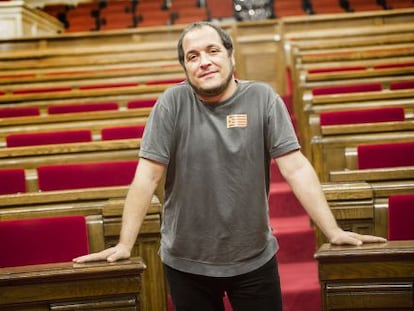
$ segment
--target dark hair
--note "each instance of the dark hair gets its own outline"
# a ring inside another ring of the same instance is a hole
[[[224,30],[220,27],[210,22],[203,21],[201,22],[196,22],[192,23],[185,28],[181,34],[179,38],[177,46],[178,58],[180,64],[184,67],[184,56],[185,58],[183,47],[183,40],[186,34],[191,31],[195,29],[199,29],[206,26],[213,28],[217,32],[221,39],[223,45],[227,50],[229,55],[231,55],[233,51],[233,43],[231,38],[229,34]]]

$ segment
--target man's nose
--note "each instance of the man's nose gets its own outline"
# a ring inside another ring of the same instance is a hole
[[[201,53],[200,56],[200,66],[208,66],[211,62],[209,55],[206,53]]]

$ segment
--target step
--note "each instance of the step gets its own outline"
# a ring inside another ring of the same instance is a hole
[[[321,291],[318,276],[318,268],[316,260],[311,261],[298,263],[289,263],[279,264],[279,272],[281,280],[282,296],[284,308],[284,311],[321,311]]]
[[[302,262],[312,260],[316,249],[314,229],[310,226],[310,221],[307,215],[299,215],[301,216],[290,217],[270,218],[270,224],[279,243],[279,249],[277,255],[277,257],[280,263],[292,262]]]
[[[293,193],[289,185],[285,182],[273,182],[270,184],[269,195],[269,217],[285,217],[302,215],[306,213],[302,206]]]

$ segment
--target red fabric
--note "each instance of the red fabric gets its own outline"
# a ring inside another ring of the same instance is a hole
[[[34,74],[10,74],[6,75],[0,75],[0,79],[4,79],[27,78],[34,78],[37,76]]]
[[[174,84],[183,82],[186,79],[182,78],[178,78],[176,79],[160,79],[148,81],[144,84],[148,85],[152,85],[167,84]]]
[[[396,68],[407,67],[414,66],[414,62],[408,62],[404,63],[392,63],[376,65],[374,67],[375,69],[390,68]]]
[[[383,89],[382,88],[381,84],[377,83],[369,83],[371,84],[367,84],[345,85],[333,86],[323,87],[319,87],[312,89],[312,94],[315,95],[322,95],[343,94],[347,93],[366,92],[380,91]]]
[[[23,94],[42,93],[59,92],[66,91],[70,91],[71,89],[71,87],[66,87],[62,86],[64,87],[56,87],[42,88],[38,88],[22,89],[13,91],[13,94]]]
[[[129,185],[132,181],[134,175],[138,160],[132,160],[128,161],[97,162],[91,163],[67,164],[55,165],[41,166],[37,167],[39,190],[46,191],[99,187],[120,186]]]
[[[15,107],[13,108],[6,108],[0,109],[0,118],[18,117],[29,116],[35,116],[40,115],[40,111],[39,108],[35,107]]]
[[[64,216],[62,217],[53,217],[0,221],[0,239],[2,242],[2,254],[0,257],[0,267],[8,267],[71,261],[75,257],[89,253],[87,228],[86,221],[84,216]]]
[[[398,121],[403,121],[405,118],[404,109],[400,107],[388,107],[386,108],[365,109],[359,110],[331,111],[327,112],[322,112],[320,115],[320,125],[335,125],[344,124],[367,123],[377,122]]]
[[[366,70],[366,67],[364,66],[353,66],[351,67],[336,67],[320,68],[310,69],[309,68],[308,73],[323,73],[336,72],[351,71],[362,70]]]
[[[88,85],[80,86],[79,89],[83,90],[94,89],[109,88],[124,87],[128,87],[137,86],[140,84],[137,82],[126,82],[122,83],[110,83],[104,84]]]
[[[127,139],[130,138],[142,138],[143,133],[144,131],[145,125],[139,125],[137,126],[118,127],[106,128],[102,129],[101,133],[102,139],[103,140]]]
[[[156,102],[156,99],[137,99],[139,100],[134,100],[128,101],[127,106],[128,109],[138,108],[142,108],[153,107]]]
[[[26,193],[26,186],[25,173],[24,169],[20,168],[13,169],[0,169],[0,195],[9,194]]]
[[[65,143],[84,142],[88,142],[92,141],[92,134],[90,130],[70,130],[72,131],[51,132],[47,132],[16,134],[11,134],[6,136],[6,143],[7,147],[13,147],[30,146],[39,145],[60,144]]]
[[[84,112],[99,111],[114,110],[118,110],[119,108],[118,104],[114,102],[104,102],[100,103],[80,104],[57,105],[48,107],[48,114],[54,114],[73,113]]]
[[[390,89],[393,90],[407,89],[411,89],[414,88],[414,80],[412,80],[410,81],[391,82],[390,85]]]
[[[388,168],[386,167],[413,166],[414,164],[414,142],[402,142],[400,143],[396,143],[365,145],[361,145],[357,147],[358,159],[358,168],[361,169]]]
[[[414,197],[413,193],[408,195],[394,195],[389,197],[388,202],[388,240],[414,240]]]

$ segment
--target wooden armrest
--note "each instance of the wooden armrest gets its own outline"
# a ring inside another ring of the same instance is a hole
[[[80,264],[75,264],[71,262],[4,268],[0,268],[0,309],[11,310],[17,305],[22,310],[34,305],[42,311],[44,307],[48,307],[52,310],[59,310],[65,306],[67,310],[75,310],[78,306],[83,310],[104,309],[109,306],[135,306],[139,311],[139,293],[141,289],[141,273],[147,268],[140,257],[135,257],[128,260],[120,261],[115,263],[99,262]]]

